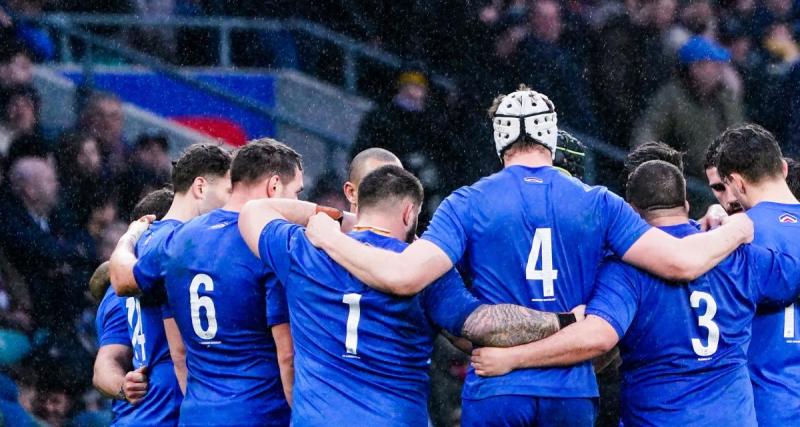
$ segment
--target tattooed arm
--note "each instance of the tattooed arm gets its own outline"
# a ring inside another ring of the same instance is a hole
[[[512,304],[486,304],[480,306],[470,314],[463,326],[462,336],[478,346],[499,347],[511,347],[536,341],[554,334],[560,330],[562,323],[570,323],[575,321],[575,315],[571,313],[562,314],[538,311]]]

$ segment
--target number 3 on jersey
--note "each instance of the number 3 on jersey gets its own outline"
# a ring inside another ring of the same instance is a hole
[[[526,270],[526,276],[527,280],[541,280],[543,285],[543,297],[554,297],[554,282],[558,277],[558,270],[553,270],[552,251],[552,237],[550,228],[538,228],[534,233],[531,250],[528,259]],[[537,270],[536,268],[540,258],[541,252],[541,270]]]
[[[206,292],[213,292],[214,288],[214,284],[212,278],[205,274],[199,274],[194,277],[189,287],[190,297],[190,307],[192,324],[195,334],[202,339],[206,340],[210,340],[214,338],[218,330],[215,309],[212,298],[208,296],[200,297],[198,293],[200,286],[204,285]],[[207,327],[204,329],[200,316],[200,308],[205,309],[205,313],[207,320]]]
[[[708,330],[708,342],[705,346],[699,338],[692,338],[691,341],[694,352],[699,356],[705,357],[713,355],[717,351],[720,335],[720,331],[718,326],[713,320],[717,310],[717,305],[712,296],[708,293],[700,291],[693,291],[690,296],[690,303],[693,308],[700,308],[700,301],[704,301],[706,309],[705,313],[698,317],[698,325]]]

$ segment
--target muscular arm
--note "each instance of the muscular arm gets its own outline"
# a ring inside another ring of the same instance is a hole
[[[462,335],[478,346],[499,347],[511,347],[540,340],[556,333],[560,329],[557,313],[543,312],[512,304],[499,304],[495,305],[487,304],[479,307],[469,316],[464,324]]]
[[[569,326],[549,337],[536,342],[509,348],[486,348],[478,349],[473,352],[472,360],[478,374],[485,376],[502,375],[515,369],[555,366],[568,366],[594,358],[608,352],[615,346],[619,339],[613,327],[600,317],[589,315],[582,321]]]
[[[324,250],[332,259],[369,286],[382,292],[405,296],[414,295],[454,267],[449,257],[436,245],[428,241],[420,239],[411,244],[403,252],[398,253],[367,246],[337,231],[332,220],[316,215],[309,223],[306,235],[314,245]]]
[[[332,214],[339,212],[332,208],[322,207],[314,203],[296,200],[278,199],[261,199],[248,202],[242,209],[239,219],[239,229],[250,250],[257,256],[259,255],[258,244],[261,233],[266,225],[273,220],[281,219],[304,226],[308,224],[309,219],[318,212],[323,212]],[[344,233],[350,231],[355,223],[355,216],[350,213],[342,212],[343,218],[341,229]]]
[[[93,384],[96,389],[106,397],[116,398],[125,381],[125,375],[131,369],[132,351],[128,346],[117,344],[102,345],[99,349],[94,363]]]
[[[131,223],[128,230],[120,239],[109,260],[109,274],[114,290],[118,296],[136,296],[139,292],[139,288],[137,284],[133,273],[133,269],[137,261],[135,254],[135,244],[156,217],[152,215],[146,215],[140,219]]]
[[[292,395],[294,376],[294,367],[293,362],[294,358],[292,337],[288,323],[283,323],[272,327],[272,334],[276,345],[277,355],[283,389],[287,401],[292,407]]]
[[[182,392],[185,396],[186,390],[187,377],[186,358],[186,350],[181,335],[174,318],[165,318],[163,321],[165,329],[165,333],[168,343],[171,358],[173,362],[175,374]]]
[[[725,258],[739,246],[752,240],[753,234],[753,224],[746,215],[733,215],[728,223],[714,230],[704,233],[699,233],[680,239],[675,238],[660,230],[652,228],[639,238],[621,258],[627,263],[634,265],[666,279],[676,281],[688,281],[693,280],[707,272]]]

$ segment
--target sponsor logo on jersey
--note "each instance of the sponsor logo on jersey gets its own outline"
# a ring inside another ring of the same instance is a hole
[[[787,213],[783,213],[779,218],[779,222],[782,223],[789,223],[794,224],[798,222],[798,220],[796,216]]]
[[[525,182],[530,183],[540,184],[544,182],[543,180],[537,177],[525,177],[524,180]]]

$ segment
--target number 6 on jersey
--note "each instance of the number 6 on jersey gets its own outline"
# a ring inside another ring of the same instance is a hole
[[[553,270],[552,253],[552,237],[550,228],[537,228],[533,236],[532,247],[528,259],[526,270],[526,276],[527,280],[543,280],[543,297],[554,297],[554,282],[558,277],[558,270]],[[539,255],[541,252],[541,270],[537,270],[536,267],[539,261]]]

